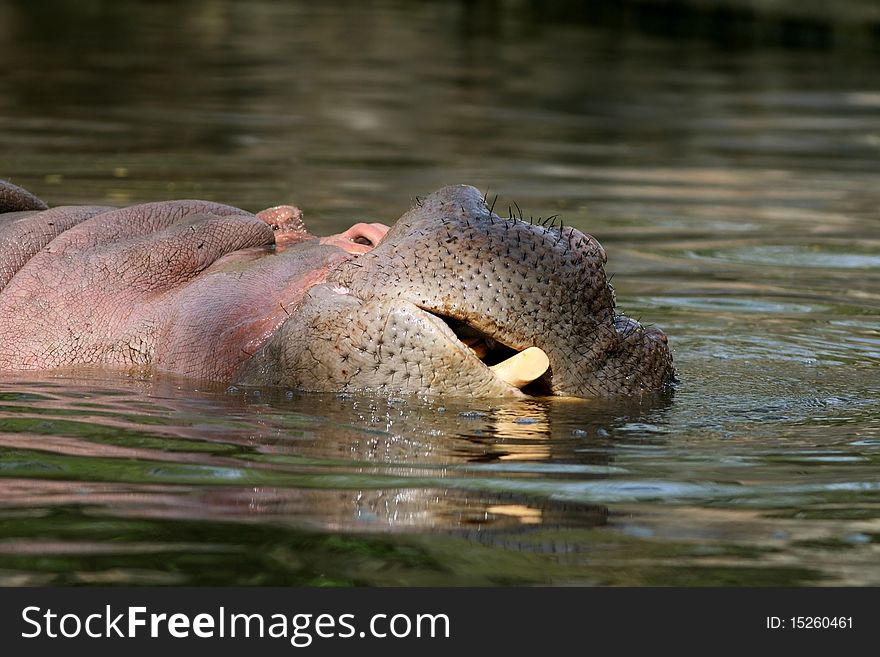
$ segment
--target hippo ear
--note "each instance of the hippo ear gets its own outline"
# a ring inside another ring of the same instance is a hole
[[[270,226],[275,234],[275,243],[278,250],[282,250],[288,246],[315,237],[308,232],[305,224],[302,211],[297,207],[289,205],[280,205],[261,210],[256,216]]]
[[[19,211],[36,210],[44,210],[48,209],[48,205],[38,198],[26,190],[7,181],[0,180],[0,213]]]

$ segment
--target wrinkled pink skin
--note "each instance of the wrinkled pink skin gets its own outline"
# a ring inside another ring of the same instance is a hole
[[[272,207],[255,215],[228,206],[200,201],[170,201],[121,209],[97,207],[57,207],[46,211],[0,180],[0,193],[7,186],[6,206],[0,214],[0,370],[36,370],[85,365],[111,365],[129,370],[164,371],[193,377],[226,380],[274,333],[312,286],[324,282],[329,270],[344,260],[373,249],[389,229],[379,223],[358,223],[341,234],[318,238],[307,233],[299,210],[291,206]]]

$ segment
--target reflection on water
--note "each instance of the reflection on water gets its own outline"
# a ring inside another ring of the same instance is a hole
[[[0,559],[4,583],[149,581],[158,582],[455,584],[571,581],[610,584],[808,583],[828,579],[844,583],[875,582],[879,439],[830,440],[828,424],[846,423],[858,405],[854,399],[740,398],[734,403],[718,396],[702,407],[685,392],[624,404],[563,400],[481,403],[300,394],[274,390],[198,388],[185,380],[141,380],[28,376],[6,383],[0,393],[0,515],[5,519]],[[315,560],[328,572],[313,572]],[[809,554],[809,568],[798,560]]]
[[[119,203],[197,196],[254,209],[295,201],[317,233],[334,232],[363,217],[392,221],[418,196],[451,182],[471,182],[538,215],[556,214],[604,242],[621,308],[670,334],[680,380],[674,395],[609,403],[551,400],[500,403],[369,398],[206,386],[179,380],[134,380],[104,375],[4,377],[0,384],[0,584],[76,583],[331,584],[880,584],[880,376],[880,239],[878,235],[880,111],[876,56],[869,52],[716,48],[707,39],[673,39],[502,3],[190,3],[60,3],[54,17],[18,1],[0,6],[0,173],[55,203]]]

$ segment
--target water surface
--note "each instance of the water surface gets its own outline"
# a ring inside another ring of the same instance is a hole
[[[880,573],[880,91],[872,52],[761,47],[730,50],[698,38],[682,39],[577,20],[510,3],[61,3],[51,17],[21,1],[0,6],[0,172],[51,202],[116,204],[184,197],[208,198],[255,210],[282,203],[298,203],[315,233],[331,233],[363,219],[393,221],[418,197],[448,183],[468,182],[499,196],[496,212],[516,203],[531,215],[557,215],[603,242],[621,309],[668,332],[680,380],[673,394],[614,402],[542,400],[503,403],[323,395],[232,387],[159,377],[145,380],[101,373],[4,376],[0,386],[0,584],[146,583],[153,584],[396,584],[879,585]]]

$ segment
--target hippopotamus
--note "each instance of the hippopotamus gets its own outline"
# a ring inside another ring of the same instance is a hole
[[[310,391],[486,397],[565,396],[586,398],[641,394],[665,387],[675,376],[665,333],[619,314],[604,268],[606,253],[596,239],[570,226],[495,214],[480,191],[467,185],[447,186],[417,201],[391,228],[379,223],[357,223],[341,234],[318,238],[309,233],[297,208],[279,205],[254,214],[231,206],[199,200],[171,200],[118,208],[98,206],[50,207],[22,188],[0,180],[0,372],[99,367],[139,374],[171,373],[191,378]]]

